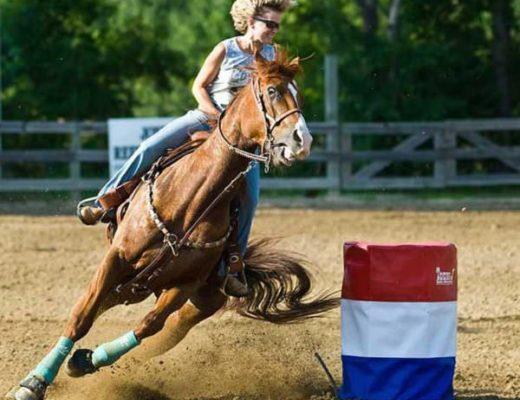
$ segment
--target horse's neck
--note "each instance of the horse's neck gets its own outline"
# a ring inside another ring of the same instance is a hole
[[[235,116],[230,113],[226,119],[222,122],[222,134],[217,128],[210,136],[205,143],[194,156],[193,161],[193,166],[200,165],[197,159],[208,160],[205,164],[205,176],[208,178],[206,184],[210,185],[217,189],[223,190],[240,172],[245,170],[251,160],[232,151],[222,136],[225,135],[226,139],[235,146],[240,149],[251,152],[255,152],[255,143],[241,134],[241,125],[239,120]]]
[[[232,151],[216,129],[209,137],[196,151],[176,168],[172,169],[169,174],[165,174],[165,181],[174,182],[166,187],[165,198],[179,198],[179,193],[183,193],[181,202],[174,205],[170,203],[171,217],[178,213],[199,214],[221,193],[225,190],[228,185],[240,172],[245,170],[250,160]],[[243,150],[254,152],[255,148],[254,142],[242,134],[243,125],[240,118],[247,109],[247,104],[236,101],[227,112],[222,122],[222,132],[230,142]],[[239,185],[235,185],[226,194],[217,205],[220,210],[225,209],[231,200],[238,192]]]

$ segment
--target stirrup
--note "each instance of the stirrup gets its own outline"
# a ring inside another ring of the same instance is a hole
[[[240,297],[247,297],[251,292],[249,287],[247,283],[246,277],[243,270],[239,273],[239,277],[232,275],[228,273],[224,281],[221,289],[222,293],[227,296]]]

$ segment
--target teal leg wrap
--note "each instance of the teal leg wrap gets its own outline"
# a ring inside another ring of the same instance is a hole
[[[74,344],[69,338],[61,337],[55,346],[44,358],[30,374],[38,377],[44,379],[46,383],[51,384],[54,380],[58,372],[58,371],[65,359],[72,349]]]
[[[92,363],[97,368],[113,364],[118,359],[129,351],[140,344],[133,331],[132,331],[111,342],[106,343],[96,348],[92,356]]]

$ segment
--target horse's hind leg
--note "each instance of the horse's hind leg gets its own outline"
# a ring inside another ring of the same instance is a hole
[[[190,329],[202,321],[210,317],[223,307],[227,299],[216,286],[207,285],[198,290],[176,313],[170,315],[167,319],[161,331],[145,340],[142,344],[132,355],[131,361],[140,363],[165,353],[174,347],[186,336]]]
[[[18,400],[40,400],[44,398],[46,389],[54,380],[63,362],[72,349],[75,342],[85,336],[91,327],[100,306],[106,296],[115,285],[120,282],[126,272],[121,265],[116,251],[111,249],[107,254],[98,269],[87,290],[72,309],[71,315],[62,336],[54,347],[25,379],[20,383],[20,387],[13,396]]]

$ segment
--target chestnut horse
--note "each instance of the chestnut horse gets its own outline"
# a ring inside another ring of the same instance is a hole
[[[170,339],[167,347],[174,347],[194,325],[224,308],[229,298],[221,291],[222,280],[216,271],[229,233],[230,220],[230,205],[241,186],[228,184],[243,176],[253,162],[261,161],[276,166],[290,166],[294,161],[308,156],[312,139],[298,105],[293,81],[300,68],[298,58],[291,60],[280,50],[275,61],[267,61],[257,54],[251,72],[251,83],[242,88],[220,119],[214,133],[192,153],[167,168],[148,185],[141,185],[137,190],[107,252],[83,296],[76,302],[59,342],[13,392],[17,400],[42,400],[48,387],[75,343],[86,335],[99,314],[116,305],[141,302],[152,293],[156,296],[155,305],[134,329],[112,342],[101,345],[95,351],[80,349],[69,359],[67,373],[76,377],[95,372],[100,368],[109,365],[140,344],[142,340],[163,330]],[[251,292],[247,297],[230,301],[227,306],[244,316],[276,323],[291,323],[315,316],[337,306],[338,299],[325,293],[307,300],[311,287],[310,277],[301,260],[287,253],[272,248],[270,240],[250,244],[245,257],[246,276]],[[119,289],[156,262],[161,254],[167,254],[166,260],[147,283],[147,291]]]

